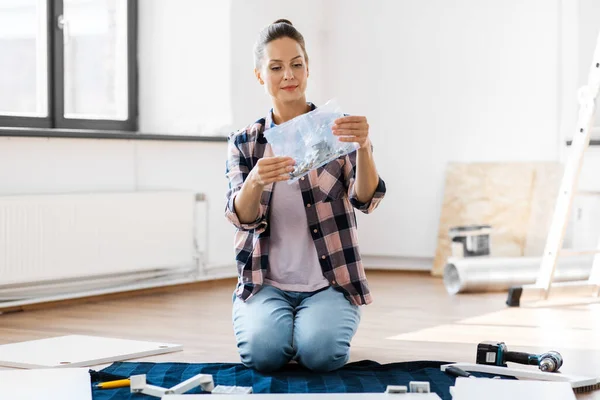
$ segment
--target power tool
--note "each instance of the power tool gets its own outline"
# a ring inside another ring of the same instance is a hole
[[[540,355],[521,352],[508,351],[506,344],[502,342],[485,341],[478,344],[477,349],[476,364],[502,366],[506,367],[508,362],[530,365],[534,365],[538,366],[540,370],[547,372],[556,372],[563,365],[563,359],[559,352],[553,351],[549,351]]]

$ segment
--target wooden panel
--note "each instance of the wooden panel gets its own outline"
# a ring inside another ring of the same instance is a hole
[[[68,335],[37,340],[17,342],[0,346],[0,365],[9,367],[26,368],[79,367],[86,366],[91,366],[114,361],[119,361],[182,350],[182,345],[112,338],[98,337],[83,335]]]
[[[549,231],[561,181],[563,176],[563,166],[558,163],[540,163],[534,166],[534,182],[530,204],[530,214],[527,223],[526,245],[524,249],[524,256],[538,257],[542,255],[546,244],[547,236]]]
[[[560,166],[555,163],[450,163],[447,168],[442,208],[438,231],[437,245],[432,272],[436,276],[441,276],[447,259],[451,254],[449,229],[456,226],[488,224],[492,226],[491,243],[491,257],[516,257],[525,255],[538,256],[542,253],[557,190],[560,183]]]

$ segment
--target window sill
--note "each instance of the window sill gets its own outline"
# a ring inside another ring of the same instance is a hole
[[[123,131],[109,131],[76,129],[55,129],[33,128],[14,128],[0,127],[0,137],[30,137],[53,138],[99,139],[136,140],[167,141],[218,142],[226,142],[228,137],[222,136],[183,135],[157,134],[151,134]]]

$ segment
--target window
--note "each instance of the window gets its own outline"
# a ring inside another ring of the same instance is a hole
[[[137,67],[136,63],[137,41],[137,2],[132,0],[0,0],[0,126],[9,127],[64,128],[80,129],[137,131]]]

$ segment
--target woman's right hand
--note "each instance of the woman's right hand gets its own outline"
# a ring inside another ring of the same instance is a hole
[[[264,186],[275,182],[289,180],[290,176],[289,174],[294,168],[295,161],[290,157],[264,157],[260,159],[250,173],[251,178],[254,184],[264,188]]]

